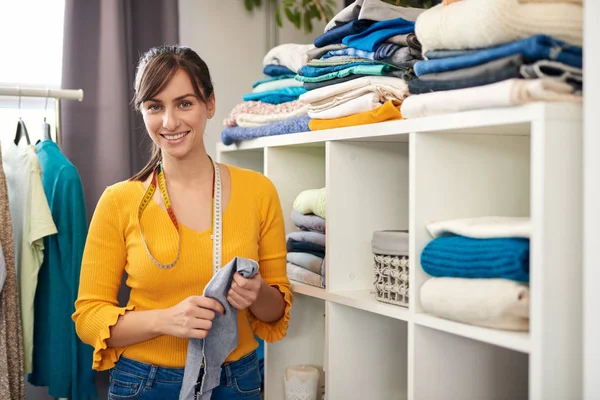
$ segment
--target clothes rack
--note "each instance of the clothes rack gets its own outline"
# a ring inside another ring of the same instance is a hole
[[[62,147],[62,138],[60,126],[61,100],[73,100],[82,101],[83,99],[84,93],[82,89],[71,90],[65,89],[53,89],[23,88],[16,86],[18,87],[0,87],[0,96],[11,96],[26,97],[53,98],[55,101],[55,113],[56,135],[56,142],[59,147]],[[57,400],[69,400],[65,398],[60,398]]]
[[[50,89],[13,87],[0,87],[0,96],[36,97],[43,98],[55,98],[56,143],[62,148],[62,138],[60,126],[61,100],[72,100],[83,101],[84,93],[82,89]]]

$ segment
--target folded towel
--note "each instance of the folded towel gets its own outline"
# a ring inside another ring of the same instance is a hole
[[[257,80],[257,81],[253,82],[252,87],[255,88],[260,85],[266,83],[273,82],[279,80],[294,78],[295,74],[295,72],[293,73],[274,76],[271,77],[271,76]]]
[[[476,239],[460,236],[441,236],[431,241],[426,245],[421,254],[421,265],[424,271],[431,276],[442,277],[481,278],[502,278],[525,282],[529,281],[529,252],[530,244],[528,239],[515,238]]]
[[[356,19],[365,20],[381,21],[399,18],[403,18],[414,22],[425,9],[398,6],[384,2],[380,0],[356,0],[333,17],[325,27],[325,32]]]
[[[431,278],[422,285],[420,291],[420,300],[423,307],[428,313],[444,318],[466,323],[493,328],[520,331],[527,331],[529,327],[529,287],[513,281],[502,279],[471,279],[449,278]]]
[[[529,63],[544,59],[549,59],[561,62],[571,66],[581,68],[583,60],[581,47],[570,45],[545,35],[537,35],[522,40],[484,49],[479,49],[475,51],[464,52],[460,55],[421,61],[415,63],[414,68],[416,75],[419,76],[435,72],[442,72],[471,67],[512,55],[521,54],[524,61]],[[449,53],[452,51],[444,51],[444,53]],[[425,53],[430,56],[432,52]]]
[[[288,262],[286,267],[288,279],[298,282],[321,288],[325,287],[322,281],[322,277],[315,273],[296,265],[292,263]]]
[[[301,192],[296,198],[293,204],[293,209],[302,214],[314,214],[323,218],[326,218],[326,188],[321,188],[319,189],[311,189]]]
[[[320,246],[324,248],[326,245],[326,237],[324,233],[317,232],[303,231],[296,231],[286,234],[286,240],[289,248],[295,242],[305,242],[314,244]]]
[[[533,80],[511,79],[500,82],[478,87],[429,93],[410,96],[403,101],[401,108],[401,112],[404,118],[415,118],[462,111],[511,106],[539,101],[582,102],[581,96],[574,95],[574,90],[571,85],[551,79],[537,79]],[[307,94],[314,92],[310,90]]]
[[[399,102],[391,101],[387,101],[381,106],[373,110],[335,119],[314,119],[309,122],[309,126],[311,131],[340,128],[344,127],[370,124],[387,121],[398,120],[402,119],[402,116],[399,110]],[[344,105],[338,106],[343,107]]]
[[[326,220],[323,218],[314,214],[302,214],[295,210],[292,210],[291,214],[291,218],[296,227],[302,230],[309,231],[319,232],[324,233],[326,232]]]
[[[306,56],[306,52],[314,48],[314,44],[303,44],[287,43],[276,46],[269,50],[263,59],[263,66],[272,65],[281,65],[286,67],[295,72],[303,65],[308,62],[308,57]]]
[[[322,266],[323,268],[323,261],[324,259],[308,253],[294,252],[287,252],[287,261],[308,270],[321,276],[323,275]]]
[[[315,244],[308,242],[299,242],[293,241],[288,243],[287,250],[289,252],[295,252],[308,253],[323,259],[325,258],[325,247]]]
[[[237,127],[232,127],[224,129],[221,134],[221,140],[226,145],[231,145],[238,141],[251,139],[268,136],[272,136],[310,131],[308,124],[310,117],[306,116],[300,116],[288,120],[282,121],[276,123],[249,128]]]
[[[325,108],[329,108],[347,101],[361,96],[367,93],[375,93],[383,102],[391,99],[403,100],[408,94],[408,88],[407,83],[402,80],[396,78],[383,76],[369,76],[333,85],[310,91],[301,95],[299,99],[304,102],[309,103],[311,108],[318,106]]]
[[[237,126],[244,127],[254,127],[266,125],[291,119],[299,116],[303,116],[307,115],[308,106],[303,108],[293,111],[286,113],[273,114],[267,115],[245,114],[239,114],[236,119]]]
[[[578,46],[582,46],[582,30],[583,14],[581,6],[567,3],[522,3],[518,0],[480,0],[476,1],[460,1],[448,6],[438,5],[422,13],[417,20],[415,30],[424,51],[438,49],[463,49],[484,48],[514,41],[538,34],[545,34]]]
[[[243,95],[243,101],[259,101],[274,104],[279,104],[291,101],[298,100],[298,98],[301,94],[306,93],[306,89],[302,87],[287,87],[263,92],[253,93],[248,93]]]
[[[308,109],[308,105],[305,103],[298,100],[279,104],[273,104],[256,101],[243,102],[235,106],[230,113],[229,117],[223,122],[224,126],[229,127],[237,126],[237,118],[243,115],[246,120],[248,115],[249,114],[265,117],[266,118],[270,117],[273,118],[270,122],[275,122],[285,120],[295,116],[305,115]]]
[[[455,219],[428,223],[426,227],[430,234],[434,238],[450,234],[459,235],[467,237],[479,239],[500,238],[530,238],[532,229],[530,217],[515,217],[487,216],[473,218]]]
[[[367,29],[359,33],[349,35],[343,38],[342,43],[350,47],[368,51],[375,51],[379,45],[383,43],[387,39],[396,35],[414,33],[415,24],[413,21],[409,21],[402,18],[395,19],[378,22],[372,25]]]
[[[293,71],[286,67],[287,66],[269,64],[269,65],[264,66],[263,71],[264,74],[271,77],[275,77],[285,75],[292,75],[297,71]]]
[[[259,93],[264,92],[281,89],[291,87],[298,87],[303,85],[293,78],[288,78],[286,79],[282,79],[263,83],[254,87],[251,93]]]

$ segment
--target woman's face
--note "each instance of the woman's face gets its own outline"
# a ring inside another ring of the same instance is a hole
[[[203,137],[207,119],[213,116],[215,107],[213,95],[206,104],[196,97],[191,80],[186,72],[180,69],[174,75],[161,92],[149,100],[142,103],[142,114],[146,128],[151,138],[162,149],[163,154],[177,159],[181,159],[198,152],[200,150],[204,151]]]

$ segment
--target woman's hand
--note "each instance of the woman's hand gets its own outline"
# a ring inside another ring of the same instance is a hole
[[[247,279],[237,272],[234,275],[233,281],[227,299],[232,306],[238,310],[243,310],[251,306],[257,300],[263,281],[259,273],[257,273],[252,279]]]
[[[212,326],[212,322],[217,312],[223,315],[224,311],[223,307],[217,300],[202,296],[190,296],[178,304],[170,308],[162,310],[160,317],[160,333],[182,338],[192,338],[201,339],[205,338]]]

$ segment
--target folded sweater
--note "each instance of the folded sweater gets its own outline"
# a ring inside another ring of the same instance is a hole
[[[293,209],[302,214],[314,214],[323,218],[326,218],[326,188],[321,188],[319,189],[309,189],[301,192],[296,198],[293,204]]]
[[[318,232],[325,233],[326,231],[326,220],[323,218],[314,214],[302,214],[295,210],[292,209],[291,218],[296,227],[301,230]]]
[[[466,323],[493,328],[521,331],[527,331],[529,327],[529,287],[513,281],[502,279],[472,279],[450,278],[431,278],[422,285],[420,291],[420,302],[426,312],[444,318]]]
[[[251,139],[268,136],[272,136],[302,132],[306,132],[310,130],[308,124],[310,117],[306,116],[300,116],[271,124],[248,128],[238,127],[232,127],[224,129],[221,134],[222,142],[226,145],[231,145],[238,141]]]
[[[459,49],[484,48],[514,41],[538,34],[546,34],[571,44],[582,46],[582,28],[583,16],[582,7],[576,4],[562,3],[534,2],[524,3],[518,0],[479,0],[475,1],[460,1],[448,6],[438,5],[422,13],[416,21],[415,31],[424,51],[439,49]]]
[[[479,278],[502,278],[525,282],[529,281],[529,256],[530,244],[528,239],[515,238],[476,239],[460,236],[442,236],[431,241],[426,245],[421,254],[421,265],[424,271],[431,276],[440,277]]]
[[[381,106],[373,110],[359,113],[336,119],[314,119],[309,122],[309,126],[312,131],[362,125],[394,120],[399,120],[403,118],[399,110],[399,103],[392,101],[387,101]]]

